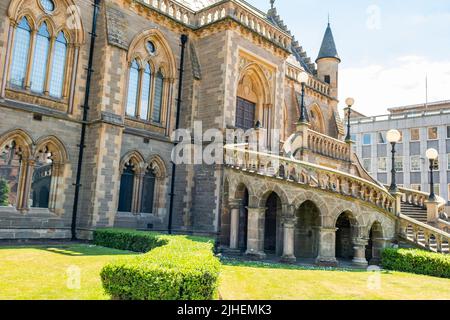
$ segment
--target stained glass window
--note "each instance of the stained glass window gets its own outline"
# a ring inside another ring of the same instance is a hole
[[[135,59],[132,63],[130,70],[129,76],[128,95],[126,113],[129,116],[136,116],[137,97],[138,93],[139,79],[139,66]]]
[[[141,99],[141,103],[140,118],[143,120],[148,120],[149,109],[151,93],[151,70],[149,64],[147,63],[144,71],[142,80]]]
[[[25,85],[25,77],[27,68],[29,51],[31,35],[31,29],[28,22],[26,18],[22,18],[16,30],[15,35],[14,45],[12,59],[11,67],[10,80],[11,85],[21,87],[23,88]]]
[[[44,93],[44,88],[46,76],[48,59],[48,53],[50,42],[50,35],[48,31],[47,24],[43,23],[39,29],[36,39],[36,43],[35,47],[33,63],[31,78],[31,91],[37,93]]]
[[[60,32],[58,36],[54,45],[54,52],[51,73],[49,92],[50,96],[57,98],[61,98],[62,94],[65,71],[66,60],[67,50],[67,42],[63,32]]]
[[[161,121],[161,111],[163,99],[164,81],[164,77],[160,70],[156,77],[155,81],[155,85],[154,100],[153,109],[152,120],[155,122],[160,123]]]

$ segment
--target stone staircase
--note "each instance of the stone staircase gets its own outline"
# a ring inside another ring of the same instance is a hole
[[[412,204],[406,203],[402,203],[401,206],[401,213],[413,219],[423,223],[427,223],[427,209],[423,207]]]

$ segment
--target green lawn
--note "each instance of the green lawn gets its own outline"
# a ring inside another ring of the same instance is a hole
[[[269,266],[256,263],[243,264],[227,262],[224,266],[221,277],[220,294],[223,299],[368,299],[450,299],[450,280],[393,272],[381,273],[378,281],[378,274],[355,271],[317,270],[308,270],[280,265]],[[71,246],[39,247],[8,247],[0,248],[0,299],[108,299],[108,296],[103,293],[99,273],[104,264],[115,259],[134,255],[127,252],[86,245],[69,245]]]

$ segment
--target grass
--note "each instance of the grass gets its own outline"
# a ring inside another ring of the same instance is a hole
[[[450,280],[396,272],[369,273],[364,271],[305,268],[275,264],[265,264],[254,262],[244,263],[225,259],[221,277],[220,294],[223,299],[241,299],[270,300],[285,299],[289,300],[352,299],[400,299],[404,300],[423,299],[443,299],[450,300]],[[67,246],[40,246],[8,247],[0,248],[0,300],[9,299],[97,300],[110,299],[102,290],[99,273],[106,263],[115,259],[136,255],[128,252],[87,245],[69,245]],[[79,271],[80,277],[76,277]]]

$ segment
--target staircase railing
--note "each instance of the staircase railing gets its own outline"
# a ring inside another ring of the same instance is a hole
[[[290,182],[302,184],[343,195],[350,196],[369,203],[383,210],[394,213],[395,209],[395,198],[390,194],[386,188],[382,186],[353,175],[333,169],[314,164],[277,155],[250,150],[247,144],[239,145],[226,145],[224,148],[226,165],[239,170],[276,178],[286,180]]]
[[[426,207],[425,203],[429,198],[429,193],[424,192],[416,190],[404,188],[402,187],[403,188],[398,188],[400,193],[404,194],[403,195],[402,199],[402,203],[404,203],[421,207],[425,208]],[[441,212],[445,210],[446,203],[445,199],[439,196],[437,196],[437,200],[439,204],[439,211]]]
[[[420,222],[405,215],[400,214],[399,218],[399,222],[400,236],[405,239],[412,242],[417,245],[433,252],[449,254],[450,234],[426,224]]]

